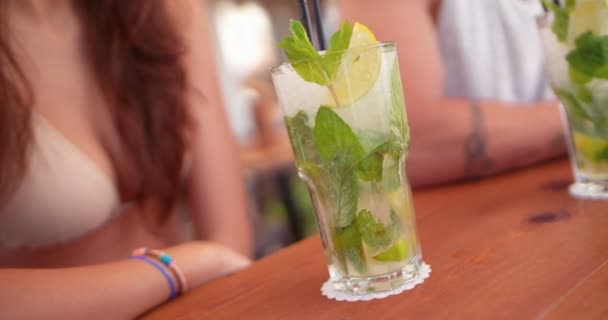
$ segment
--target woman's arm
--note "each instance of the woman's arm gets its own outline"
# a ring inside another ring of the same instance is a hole
[[[127,260],[118,262],[84,267],[52,269],[0,269],[0,282],[2,286],[0,293],[0,319],[131,319],[167,300],[170,292],[168,282],[157,269],[143,261],[135,260]],[[213,244],[201,242],[194,242],[165,250],[183,271],[190,287],[194,288],[212,279],[238,270],[248,265],[248,260],[232,251]]]
[[[380,40],[392,40],[398,44],[399,60],[406,98],[412,141],[408,173],[414,186],[425,186],[487,175],[557,157],[565,153],[561,123],[556,102],[543,102],[531,105],[527,108],[510,108],[508,104],[495,101],[481,101],[477,103],[463,99],[448,98],[443,96],[444,80],[438,41],[431,11],[433,0],[383,0],[381,4],[364,0],[338,0],[342,17],[351,21],[359,21],[369,26]]]
[[[202,13],[202,3],[198,1],[175,1],[170,3],[174,8],[186,45],[187,54],[185,62],[190,84],[195,88],[190,96],[190,103],[194,120],[194,129],[192,139],[192,168],[189,185],[190,202],[197,238],[221,243],[248,256],[252,254],[252,233],[242,167],[236,143],[230,129],[224,112],[216,65],[214,43],[206,14]]]

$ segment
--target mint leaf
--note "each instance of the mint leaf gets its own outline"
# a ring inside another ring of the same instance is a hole
[[[570,13],[575,9],[576,5],[576,0],[566,0],[565,7],[566,12]]]
[[[326,106],[321,106],[318,111],[315,120],[315,126],[313,130],[314,140],[321,158],[324,162],[328,162],[340,154],[345,157],[344,162],[349,164],[353,167],[363,157],[364,153],[363,147],[351,128],[339,115],[330,108]]]
[[[377,220],[373,214],[369,210],[363,209],[357,215],[355,222],[357,228],[361,236],[361,239],[369,246],[376,249],[388,247],[393,240],[394,235],[391,229],[386,228],[381,222]]]
[[[320,195],[328,198],[333,206],[334,218],[334,224],[339,227],[349,226],[354,221],[357,209],[359,190],[359,181],[355,172],[355,166],[362,157],[363,149],[359,141],[350,127],[330,108],[321,106],[315,119],[315,125],[312,130],[308,125],[308,116],[302,111],[295,116],[286,120],[295,155],[299,161],[305,162],[301,167],[314,185]],[[316,165],[319,161],[323,165]]]
[[[315,118],[315,126],[313,130],[313,138],[325,170],[324,175],[329,194],[334,205],[334,224],[340,227],[345,227],[351,224],[356,214],[359,192],[359,183],[355,171],[355,166],[363,156],[364,150],[353,131],[343,119],[329,107],[321,106]]]
[[[286,117],[285,120],[295,157],[299,161],[303,161],[316,162],[318,157],[311,127],[308,124],[308,115],[303,111],[299,111],[294,117]]]
[[[375,148],[367,155],[361,159],[357,166],[357,173],[360,179],[368,182],[373,181],[378,182],[382,181],[384,160],[386,155],[392,155],[398,158],[400,154],[401,150],[406,148],[396,143],[395,139],[384,143]]]
[[[345,265],[345,270],[347,270],[346,265],[346,261],[350,262],[357,272],[362,273],[366,272],[366,263],[360,235],[358,229],[353,225],[351,225],[346,227],[337,229],[334,233],[333,241],[336,254],[341,257]]]
[[[357,167],[357,173],[360,179],[368,182],[373,181],[378,182],[382,180],[383,166],[384,158],[385,154],[377,151],[373,151],[363,158],[359,163]]]
[[[328,86],[334,80],[341,62],[344,52],[349,46],[353,28],[348,22],[344,22],[341,28],[332,36],[327,52],[322,56],[318,53],[309,39],[303,26],[298,20],[290,20],[290,27],[291,36],[286,37],[279,45],[284,51],[289,61],[296,72],[306,81],[316,83],[322,86]]]
[[[595,71],[595,76],[602,79],[608,79],[608,65],[605,65],[599,68]]]
[[[608,36],[596,36],[590,31],[589,31],[579,36],[576,40],[576,48],[571,51],[567,56],[567,61],[569,62],[570,68],[581,74],[591,77],[595,77],[608,79]]]
[[[387,262],[391,261],[393,262],[402,261],[410,256],[410,250],[405,240],[400,238],[393,246],[387,250],[373,257],[376,261]]]
[[[570,123],[573,127],[575,129],[590,135],[595,135],[608,136],[608,127],[607,118],[604,112],[603,104],[593,101],[590,103],[586,103],[581,100],[590,98],[584,96],[591,93],[582,89],[574,94],[562,89],[554,91],[565,107],[568,113]]]
[[[581,72],[571,66],[569,68],[569,77],[571,81],[575,84],[579,84],[582,85],[586,84],[591,81],[593,77],[587,74]]]
[[[580,102],[588,104],[589,103],[593,103],[593,95],[592,93],[586,86],[582,85],[577,85],[579,86],[575,86],[575,96]]]
[[[323,174],[324,181],[328,191],[328,195],[332,201],[334,208],[334,225],[338,227],[345,227],[351,225],[354,221],[357,209],[359,193],[359,182],[352,166],[349,153],[339,153],[324,166]]]
[[[575,43],[577,47],[586,47],[592,45],[596,42],[597,38],[592,31],[588,31],[580,35],[575,39]]]
[[[322,59],[310,41],[302,24],[296,20],[290,20],[290,28],[291,36],[287,37],[278,45],[283,49],[289,61],[296,72],[306,81],[315,83],[324,86],[330,82],[326,71],[322,64]]]
[[[576,119],[589,119],[590,115],[581,105],[574,95],[567,91],[562,89],[558,89],[554,91],[562,103],[566,106],[569,115]]]
[[[554,21],[552,26],[552,30],[558,39],[559,41],[563,42],[567,40],[570,22],[569,9],[565,9],[556,4],[549,0],[543,0],[543,5],[554,13]],[[570,4],[571,7],[574,4]]]
[[[338,69],[339,68],[344,51],[348,49],[350,42],[352,34],[353,29],[352,25],[345,21],[340,29],[336,32],[335,32],[331,38],[328,49],[324,56],[322,58],[322,63],[327,73],[329,79],[332,81],[334,80]]]
[[[339,155],[330,162],[323,166],[312,163],[306,162],[299,166],[306,176],[305,181],[313,186],[315,190],[314,195],[318,197],[324,203],[329,202],[332,206],[329,210],[334,211],[333,223],[336,227],[343,228],[352,224],[355,219],[357,209],[359,193],[359,182],[355,173],[349,163],[346,163],[343,155]]]

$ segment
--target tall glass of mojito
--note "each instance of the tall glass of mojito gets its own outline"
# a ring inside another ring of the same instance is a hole
[[[421,253],[415,230],[415,221],[409,185],[405,173],[405,162],[408,150],[409,136],[395,43],[378,43],[371,31],[361,24],[345,24],[332,37],[327,51],[318,53],[312,46],[299,22],[291,21],[291,35],[280,44],[291,62],[272,69],[272,75],[278,98],[283,110],[299,174],[308,187],[314,206],[316,218],[329,268],[330,277],[335,289],[352,294],[391,290],[417,277],[421,261]]]
[[[546,59],[552,86],[562,105],[562,114],[566,128],[569,151],[576,182],[569,188],[572,195],[584,198],[608,198],[608,6],[605,0],[568,0],[561,6],[549,1],[544,1],[545,6],[549,9],[549,13],[538,20],[544,42]]]

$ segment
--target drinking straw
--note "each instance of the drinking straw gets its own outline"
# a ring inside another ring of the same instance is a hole
[[[301,21],[311,42],[313,42],[312,40],[312,36],[310,27],[311,23],[310,17],[307,0],[298,0],[298,4],[299,8]]]
[[[321,11],[320,1],[318,0],[313,0],[313,6],[315,17],[317,36],[318,43],[320,51],[321,50],[325,50],[326,48],[325,36],[324,31],[322,18]]]
[[[544,2],[541,1],[541,5],[542,5],[544,11],[547,12],[548,12],[548,8],[546,7]],[[559,0],[553,0],[552,2],[557,5],[560,6],[562,5],[560,3]]]
[[[541,0],[541,5],[543,9],[543,10],[545,13],[548,12],[548,8],[546,7],[544,2],[542,1]]]

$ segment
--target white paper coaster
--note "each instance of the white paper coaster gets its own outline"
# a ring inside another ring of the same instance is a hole
[[[605,191],[603,187],[595,187],[587,185],[575,183],[570,186],[569,191],[570,195],[576,198],[584,200],[608,200],[608,195]]]
[[[366,301],[374,299],[380,299],[388,297],[388,296],[397,295],[405,291],[413,289],[417,285],[422,283],[429,277],[432,270],[431,269],[430,265],[423,262],[420,267],[418,276],[400,287],[389,291],[369,293],[357,295],[351,295],[347,293],[335,290],[330,280],[328,280],[322,285],[321,290],[322,293],[325,297],[339,301],[347,301],[351,302],[358,301]]]

